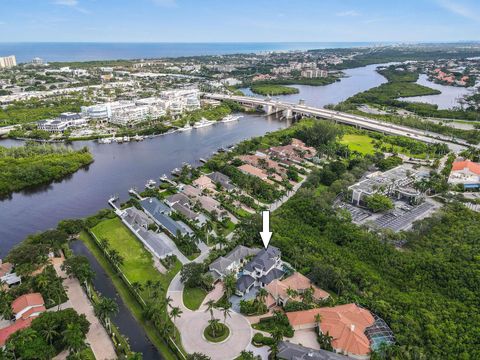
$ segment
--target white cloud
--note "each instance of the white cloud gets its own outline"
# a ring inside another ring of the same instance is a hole
[[[90,13],[89,11],[79,6],[79,1],[77,0],[54,0],[54,2],[53,2],[55,5],[66,6],[71,8],[79,12],[86,14]]]
[[[480,21],[480,12],[476,11],[469,6],[458,1],[444,0],[438,0],[437,3],[443,8],[454,14],[461,16],[468,19],[476,21]]]
[[[57,5],[61,5],[75,7],[78,5],[78,0],[56,0],[53,2]]]
[[[156,5],[164,7],[176,7],[177,5],[177,4],[176,0],[152,0],[152,2]]]
[[[346,10],[348,11],[344,11],[336,13],[336,16],[345,17],[350,17],[359,16],[360,14],[360,13],[354,10]]]

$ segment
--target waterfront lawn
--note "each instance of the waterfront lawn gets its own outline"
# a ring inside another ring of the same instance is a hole
[[[149,338],[155,346],[161,353],[165,360],[176,360],[177,358],[171,351],[162,338],[153,324],[146,321],[143,315],[144,311],[142,307],[135,297],[130,291],[111,264],[105,257],[102,251],[92,237],[87,232],[83,231],[80,234],[80,238],[89,250],[96,258],[111,280],[122,299],[136,319],[144,328]],[[161,278],[168,284],[181,267],[181,263],[177,259],[175,266],[165,275]],[[154,273],[154,268],[150,270]],[[177,339],[177,344],[181,344],[180,343]]]
[[[128,228],[124,226],[120,219],[116,217],[112,219],[104,220],[91,229],[98,239],[104,238],[108,240],[111,248],[117,250],[124,260],[120,267],[131,283],[135,282],[144,283],[149,280],[154,281],[163,280],[161,274],[154,268],[152,256],[144,247],[142,243],[132,234]]]
[[[98,239],[105,238],[109,241],[110,247],[117,250],[124,260],[120,268],[131,283],[137,282],[144,284],[149,280],[153,282],[160,281],[164,289],[167,289],[171,281],[175,275],[181,268],[181,263],[177,260],[174,266],[166,274],[162,274],[154,267],[153,260],[151,253],[146,250],[143,245],[130,231],[121,221],[119,218],[115,217],[116,218],[104,220],[91,229]]]
[[[206,294],[207,296],[207,291],[201,288],[195,287],[196,288],[191,288],[185,287],[183,293],[183,301],[185,306],[189,309],[194,311],[199,309],[200,306],[205,298]]]

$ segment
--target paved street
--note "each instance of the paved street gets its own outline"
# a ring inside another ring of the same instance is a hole
[[[177,306],[181,308],[183,312],[180,318],[176,320],[176,324],[182,337],[182,345],[188,353],[199,352],[207,355],[213,360],[226,360],[235,358],[250,344],[252,336],[252,330],[248,321],[242,315],[232,312],[231,317],[227,318],[226,323],[230,330],[230,335],[223,343],[211,343],[204,339],[203,332],[210,319],[210,314],[204,311],[204,305],[199,311],[191,311],[184,306],[182,297],[183,289],[179,274],[170,283],[168,291],[168,295],[173,299],[172,306]],[[223,323],[224,319],[223,314],[219,311],[215,309],[214,314],[215,318],[220,319]],[[214,298],[218,295],[218,288],[215,292]]]
[[[104,360],[115,359],[117,358],[113,344],[105,329],[96,316],[95,316],[93,307],[80,284],[76,278],[69,278],[60,268],[60,263],[55,263],[54,266],[58,275],[64,278],[63,284],[67,289],[67,293],[69,301],[65,303],[64,307],[71,307],[81,314],[85,314],[87,319],[90,323],[90,328],[87,334],[86,340],[90,345],[97,360]]]

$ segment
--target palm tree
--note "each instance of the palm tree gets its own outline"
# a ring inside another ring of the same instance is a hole
[[[205,312],[209,312],[212,320],[214,319],[213,311],[215,307],[215,301],[212,299],[206,302],[207,307],[205,311]]]
[[[57,329],[56,331],[57,326],[55,325],[57,325],[53,318],[50,317],[45,319],[47,321],[45,321],[41,330],[41,334],[46,341],[51,345],[52,345],[53,339],[57,336],[59,335]]]
[[[139,293],[143,291],[143,285],[141,283],[137,282],[134,282],[131,284],[134,291],[139,294]]]
[[[84,340],[85,335],[83,333],[78,323],[71,323],[67,325],[66,330],[62,333],[64,342],[69,350],[75,354],[79,352],[85,345]]]
[[[103,251],[108,251],[110,246],[108,239],[102,237],[100,240],[100,243],[101,247],[105,250]]]
[[[293,299],[297,297],[298,296],[298,292],[290,287],[288,287],[286,291],[286,293],[289,297]]]
[[[209,325],[210,328],[212,332],[212,335],[215,339],[216,335],[216,332],[218,328],[219,324],[219,320],[214,318],[212,318],[212,319],[208,321]]]
[[[224,324],[226,324],[226,319],[227,317],[231,317],[231,308],[230,310],[231,305],[230,302],[229,304],[221,308],[222,310],[223,315],[224,319]]]
[[[268,295],[268,293],[264,288],[260,288],[257,293],[257,298],[261,303],[265,303],[265,301]]]
[[[220,249],[222,249],[228,244],[228,240],[225,236],[221,235],[220,234],[217,238],[217,242],[220,246]]]
[[[321,314],[319,313],[317,313],[314,317],[315,322],[317,327],[318,327],[320,333],[320,325],[321,321],[322,317],[321,319]]]
[[[236,287],[236,278],[235,274],[231,273],[229,273],[224,277],[223,284],[224,292],[227,299],[228,299],[232,296],[235,291]]]
[[[207,220],[207,221],[204,226],[206,235],[207,243],[207,247],[209,244],[209,233],[213,230],[213,226],[212,222]]]
[[[276,358],[278,351],[278,346],[280,341],[282,341],[283,337],[283,331],[281,328],[277,327],[275,327],[271,332],[273,343],[271,347],[271,352],[270,354],[273,359],[277,359]]]
[[[124,261],[124,259],[116,249],[112,249],[111,251],[110,249],[109,255],[110,259],[115,266],[118,270],[119,271],[120,266],[123,265]]]
[[[111,317],[117,314],[119,310],[118,305],[113,299],[105,297],[100,297],[98,301],[94,306],[95,313],[106,325],[109,332],[111,331],[110,317]]]
[[[184,312],[178,307],[172,307],[170,314],[170,315],[173,319],[173,321],[175,325],[174,332],[175,338],[177,337],[176,328],[176,319],[181,317],[181,314]]]

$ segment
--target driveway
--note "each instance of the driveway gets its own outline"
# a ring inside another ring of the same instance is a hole
[[[317,340],[317,336],[314,330],[312,329],[304,329],[302,330],[296,330],[293,337],[289,339],[290,342],[314,349],[321,349]]]
[[[252,330],[248,321],[243,316],[232,311],[231,316],[226,318],[226,324],[230,330],[230,335],[224,342],[218,343],[211,343],[205,340],[203,336],[203,332],[210,319],[210,314],[203,310],[191,311],[184,306],[182,297],[183,291],[183,285],[180,280],[180,276],[178,273],[172,281],[166,294],[173,299],[172,306],[177,306],[181,308],[184,313],[176,321],[176,325],[181,335],[183,347],[189,353],[199,352],[208,356],[213,360],[227,360],[236,358],[244,350],[249,346],[252,336]],[[214,317],[224,322],[224,318],[222,313],[215,309],[214,312]]]

